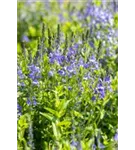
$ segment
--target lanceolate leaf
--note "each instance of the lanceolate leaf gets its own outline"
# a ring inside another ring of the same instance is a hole
[[[48,120],[52,121],[54,117],[53,116],[53,115],[46,113],[41,113],[41,112],[39,113],[48,119]]]
[[[61,121],[63,122],[59,122],[58,121],[57,126],[66,126],[66,127],[70,125],[72,123],[69,121]]]
[[[46,107],[45,108],[45,109],[55,116],[58,117],[59,117],[59,113],[56,111],[50,108]]]
[[[58,134],[57,129],[55,123],[52,122],[53,131],[55,138],[58,138]]]

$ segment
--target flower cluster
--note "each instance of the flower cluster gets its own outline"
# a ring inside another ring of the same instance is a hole
[[[41,78],[40,72],[40,68],[36,66],[33,64],[28,66],[30,73],[29,74],[29,78],[33,80],[32,81],[33,85],[38,85],[38,79]]]

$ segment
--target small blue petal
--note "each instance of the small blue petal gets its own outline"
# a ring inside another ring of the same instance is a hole
[[[118,133],[116,133],[114,137],[114,140],[117,141],[118,141]]]
[[[99,149],[100,148],[104,149],[105,147],[101,142],[99,145]]]
[[[92,98],[93,101],[96,99],[94,95]]]

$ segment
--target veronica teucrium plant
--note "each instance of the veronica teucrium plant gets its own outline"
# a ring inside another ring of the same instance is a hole
[[[17,144],[18,150],[92,150],[102,149],[113,150],[118,148],[118,33],[118,5],[116,0],[108,2],[96,0],[76,1],[67,0],[43,1],[32,1],[18,1],[18,7],[17,38],[18,36],[17,45]]]

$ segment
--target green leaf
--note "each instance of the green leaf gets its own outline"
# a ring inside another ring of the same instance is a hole
[[[91,126],[89,126],[85,128],[85,130],[92,131],[93,127]]]
[[[106,145],[108,145],[109,142],[106,140],[104,140],[103,144]]]
[[[21,92],[17,92],[17,98],[21,96],[23,94]]]
[[[95,39],[94,37],[94,44],[96,48],[98,48],[100,43],[100,41]]]
[[[46,107],[43,107],[52,114],[56,116],[57,117],[59,117],[59,113],[56,111],[50,108]]]
[[[55,123],[52,122],[53,132],[55,137],[57,138],[58,136],[57,129]]]
[[[103,118],[105,114],[105,110],[102,110],[101,112],[100,119],[104,119]]]
[[[100,0],[94,0],[95,5],[99,7],[100,6],[102,1]]]
[[[54,117],[50,114],[46,113],[41,113],[41,112],[39,113],[48,119],[48,120],[52,121]]]
[[[62,121],[58,123],[57,122],[57,126],[68,126],[72,123],[69,121]]]
[[[24,136],[24,130],[21,129],[18,134],[18,137],[20,141],[22,141]]]
[[[59,110],[59,117],[61,118],[65,113],[68,105],[71,100],[66,100],[68,101],[64,100],[61,100],[59,104],[57,109]]]
[[[61,102],[62,106],[61,104],[61,109],[66,109],[68,105],[71,100],[62,100]]]
[[[17,54],[22,54],[21,47],[19,43],[17,43]]]
[[[21,116],[18,122],[18,124],[20,127],[25,129],[28,128],[28,125],[26,121],[26,116],[22,115],[24,116]]]
[[[29,28],[29,32],[31,36],[35,36],[36,34],[36,29],[34,27],[30,26]]]
[[[118,28],[118,14],[117,12],[114,16],[114,19],[115,27]]]
[[[83,115],[80,113],[76,111],[73,111],[74,115],[77,117],[83,118]]]

